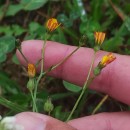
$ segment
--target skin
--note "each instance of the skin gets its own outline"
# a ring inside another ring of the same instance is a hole
[[[52,130],[50,129],[57,130],[73,130],[74,128],[78,130],[129,130],[130,128],[129,119],[130,121],[130,113],[128,112],[105,113],[102,113],[73,120],[69,121],[68,124],[62,122],[47,116],[35,113],[25,112],[19,114],[15,116],[17,119],[18,123],[23,125],[28,130],[38,130],[37,126],[41,125],[45,123],[47,125],[46,126],[45,130]],[[116,56],[116,60],[111,63],[105,67],[102,71],[102,72],[93,82],[90,86],[90,89],[105,93],[114,98],[126,104],[130,105],[130,98],[129,94],[130,90],[130,79],[129,81],[130,73],[130,63],[129,56],[114,54]],[[85,80],[86,80],[87,72],[88,72],[93,54],[93,50],[89,48],[80,48],[77,52],[72,55],[66,62],[53,71],[48,74],[51,75],[51,76],[64,79],[65,80],[81,86],[82,86]],[[48,41],[45,50],[45,63],[44,70],[46,70],[53,65],[55,65],[60,62],[63,58],[70,54],[76,47],[72,46],[64,45],[59,43]],[[30,63],[34,63],[34,64],[39,60],[41,59],[41,57],[42,41],[38,40],[32,40],[28,41],[24,41],[21,46],[22,50],[23,53]],[[108,54],[108,52],[100,51],[96,54],[96,59],[94,65],[95,66],[98,64],[104,55]],[[26,62],[25,61],[18,51],[17,50],[17,55],[21,63],[25,66],[26,66]],[[25,118],[29,118],[33,121],[27,123],[25,122]],[[38,71],[40,70],[40,66],[39,65]]]

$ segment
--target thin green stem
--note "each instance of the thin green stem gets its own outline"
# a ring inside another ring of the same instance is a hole
[[[103,98],[95,108],[92,113],[92,115],[96,113],[97,111],[103,104],[108,98],[110,96],[106,95],[103,97]]]
[[[51,67],[46,71],[42,74],[44,75],[50,72],[55,69],[62,64],[74,54],[80,47],[79,45],[76,49],[67,56],[57,64]]]
[[[66,122],[69,121],[77,107],[81,99],[84,94],[86,89],[88,88],[88,84],[89,82],[90,76],[93,66],[95,60],[96,54],[95,50],[94,53],[94,54],[90,67],[87,78],[85,82],[81,92],[73,108],[66,121]]]
[[[19,47],[18,49],[19,51],[23,57],[27,64],[28,64],[28,60],[27,59],[24,55],[20,49]]]
[[[33,92],[31,90],[30,92],[33,102],[33,112],[35,112],[35,109],[37,111],[36,103],[34,99]]]
[[[36,96],[38,85],[40,81],[40,80],[42,77],[43,76],[49,72],[55,69],[62,64],[74,54],[81,46],[79,46],[72,52],[66,57],[57,64],[56,65],[51,67],[46,71],[43,73],[43,69],[44,65],[43,62],[44,64],[44,53],[43,53],[45,46],[47,38],[44,42],[44,45],[42,51],[42,56],[41,63],[42,61],[41,66],[42,67],[40,73],[40,74],[36,82],[34,93],[34,99],[36,103]]]
[[[48,37],[46,33],[45,39],[43,44],[42,53],[41,65],[41,69],[40,74],[36,82],[35,88],[34,91],[34,101],[36,104],[36,100],[37,96],[36,98],[37,94],[38,85],[43,75],[44,62],[45,48],[46,42]],[[36,111],[37,113],[37,108],[35,109]],[[34,104],[33,103],[33,105],[34,105]]]
[[[78,107],[77,105],[76,117],[78,117],[81,112],[82,112],[84,104],[86,103],[87,99],[88,91],[85,91],[83,96],[80,101]],[[89,88],[89,86],[95,78],[95,76],[91,78],[91,80],[90,78],[88,83],[86,87],[86,89],[88,85]]]
[[[87,78],[84,84],[83,89],[86,89],[87,83],[88,85],[88,81],[90,77],[90,76],[94,63],[96,55],[96,52],[94,50],[94,54],[91,64],[88,74]]]

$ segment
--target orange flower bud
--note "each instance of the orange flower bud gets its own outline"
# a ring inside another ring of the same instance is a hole
[[[36,68],[34,64],[29,63],[28,66],[28,74],[29,78],[31,78],[35,77],[36,73]]]
[[[105,38],[105,36],[106,34],[102,32],[96,32],[94,33],[95,41],[96,43],[101,45],[103,42]]]
[[[52,18],[48,20],[46,26],[50,32],[54,31],[56,29],[62,24],[60,23],[58,23],[57,19],[53,18]]]
[[[100,65],[104,66],[104,67],[116,59],[116,58],[112,53],[108,53],[110,54],[103,56],[102,61],[101,59]]]

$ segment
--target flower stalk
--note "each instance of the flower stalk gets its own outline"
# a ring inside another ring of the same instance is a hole
[[[49,37],[49,33],[50,31],[51,32],[58,28],[58,27],[62,24],[58,23],[57,19],[53,18],[52,18],[48,20],[46,24],[46,27],[49,32],[48,32],[46,32],[45,37],[43,44],[42,51],[41,66],[40,74],[36,82],[35,88],[34,91],[34,100],[35,104],[33,102],[33,110],[35,106],[34,105],[36,104],[37,93],[38,85],[43,75],[44,64],[44,60],[45,50],[46,43]],[[37,108],[35,108],[35,111],[38,112]]]
[[[103,98],[95,108],[92,113],[92,115],[96,113],[97,111],[103,104],[108,98],[110,96],[106,95],[103,97]]]
[[[100,47],[103,42],[105,38],[105,33],[101,32],[95,32],[94,36],[95,38],[95,47],[93,48],[94,52],[94,53],[90,67],[90,69],[89,69],[87,78],[84,84],[81,92],[73,108],[66,121],[66,122],[70,120],[72,116],[79,104],[81,100],[85,93],[85,92],[95,77],[96,76],[98,75],[94,75],[94,77],[90,77],[93,67],[96,55],[96,52],[100,50]]]
[[[73,108],[66,121],[66,122],[70,120],[78,105],[85,92],[89,86],[90,84],[92,82],[89,82],[90,78],[91,73],[94,63],[96,55],[96,51],[94,51],[93,59],[92,60],[88,74],[87,78],[84,84],[81,92]],[[89,83],[89,85],[87,84]]]

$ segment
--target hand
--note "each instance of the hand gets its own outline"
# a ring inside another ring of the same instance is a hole
[[[21,113],[15,116],[17,120],[15,121],[19,124],[23,125],[25,128],[25,130],[73,130],[74,127],[78,130],[104,130],[108,129],[113,130],[129,130],[130,128],[129,119],[130,121],[130,113],[128,112],[107,113],[103,113],[78,119],[72,120],[67,124],[59,121],[55,119],[44,115],[33,113],[28,113],[24,112],[26,113]],[[117,54],[114,55],[117,57],[116,60],[109,65],[104,69],[102,71],[101,75],[98,76],[91,85],[90,88],[95,90],[101,92],[105,93],[118,100],[124,102],[122,103],[130,104],[130,95],[129,97],[130,89],[130,79],[129,81],[130,73],[130,63],[129,56],[125,56]],[[48,74],[55,77],[61,78],[65,80],[82,86],[85,80],[86,75],[87,77],[87,72],[89,68],[91,60],[91,57],[93,53],[93,50],[88,48],[80,48],[77,52],[70,57],[66,62],[53,71]],[[70,46],[61,44],[54,42],[48,42],[46,47],[45,54],[45,70],[53,65],[55,65],[72,52],[75,48],[75,47]],[[29,40],[31,41],[26,41],[22,43],[22,52],[23,52],[25,56],[29,61],[30,62],[35,64],[41,57],[42,41],[38,40]],[[97,53],[95,64],[95,67],[101,59],[103,55],[104,55],[108,52],[101,51]],[[25,62],[23,58],[20,54],[21,53],[17,52],[17,55],[21,63],[25,65]],[[69,125],[73,126],[73,128],[69,127]],[[45,129],[42,127],[46,127]]]

